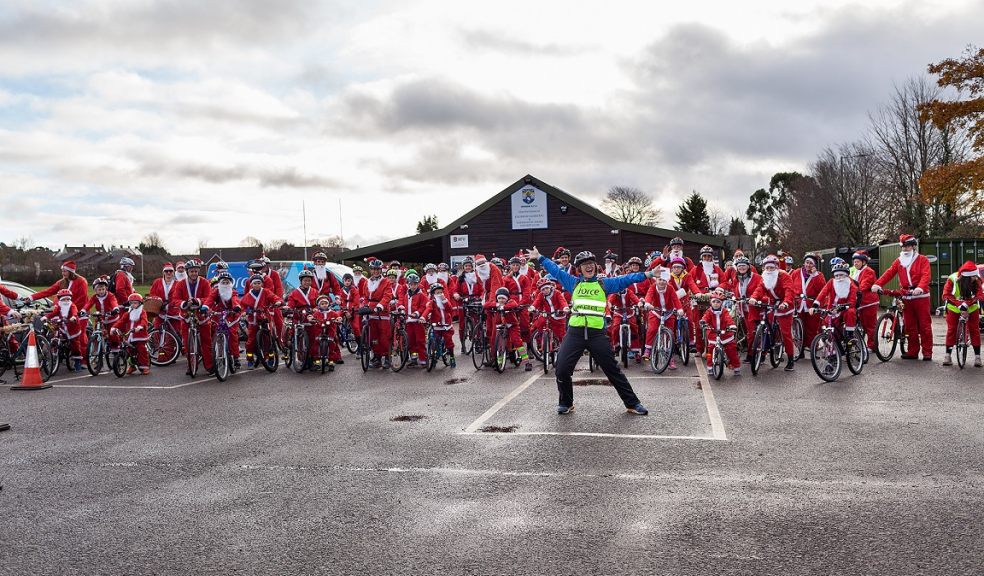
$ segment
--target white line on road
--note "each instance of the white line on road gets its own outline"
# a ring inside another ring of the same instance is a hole
[[[212,381],[218,381],[215,376],[207,378],[201,379],[169,386],[143,386],[120,384],[122,385],[97,385],[67,384],[54,383],[52,387],[59,388],[83,388],[106,389],[137,390],[145,389],[156,390],[171,390]],[[259,370],[243,371],[238,373],[241,377]],[[60,382],[82,378],[92,378],[90,375],[57,381]],[[234,378],[234,375],[230,375],[230,379]]]
[[[608,433],[578,432],[563,432],[541,431],[519,432],[465,432],[458,433],[462,435],[477,435],[528,436],[572,436],[595,437],[620,438],[649,439],[704,440],[708,440],[715,441],[726,440],[726,438],[719,438],[712,436],[695,436],[661,435],[628,434]]]
[[[531,377],[526,381],[518,386],[512,391],[483,414],[463,431],[466,433],[473,433],[486,421],[499,411],[503,407],[540,378],[539,374]]]
[[[696,367],[701,380],[701,387],[712,429],[713,438],[719,440],[727,440],[727,438],[722,421],[707,374],[706,369],[701,362],[695,362]]]

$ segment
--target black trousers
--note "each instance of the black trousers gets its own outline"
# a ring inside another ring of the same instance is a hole
[[[559,348],[555,373],[559,394],[559,405],[572,406],[574,402],[572,376],[576,365],[585,350],[589,350],[595,361],[615,388],[625,406],[630,409],[640,402],[625,375],[621,370],[615,358],[611,344],[605,330],[579,327],[569,327]]]

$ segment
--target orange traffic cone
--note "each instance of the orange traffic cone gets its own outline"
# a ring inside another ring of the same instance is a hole
[[[11,386],[11,390],[38,390],[51,388],[51,384],[43,382],[41,375],[35,334],[33,328],[29,333],[25,358],[24,371],[20,386]]]

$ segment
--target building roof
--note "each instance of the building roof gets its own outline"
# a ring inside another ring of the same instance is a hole
[[[463,224],[468,222],[515,192],[528,185],[533,185],[564,203],[581,211],[615,229],[662,237],[679,237],[688,242],[721,247],[724,243],[717,237],[687,233],[674,230],[623,222],[615,219],[587,203],[555,187],[541,181],[528,174],[451,223],[439,229],[347,251],[338,255],[339,260],[358,260],[377,252],[382,252],[410,244],[436,239],[452,233]]]

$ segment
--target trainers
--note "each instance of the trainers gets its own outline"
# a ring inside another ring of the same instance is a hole
[[[739,367],[737,367],[733,369],[733,375],[736,376],[740,376],[741,374],[741,368]]]
[[[255,368],[255,364],[253,360],[247,360],[247,370],[252,370]],[[190,375],[190,371],[189,370],[188,375]]]
[[[327,366],[327,370],[330,372],[332,372],[334,371],[335,365],[337,363],[329,361]]]
[[[377,358],[375,358],[370,361],[370,368],[372,368],[377,369],[381,367],[381,361]]]
[[[456,368],[456,361],[454,357],[452,356],[449,360],[449,364],[450,368]]]
[[[982,367],[982,363],[981,356],[979,355],[975,355],[974,366],[977,367]]]
[[[384,357],[382,363],[382,367],[385,369],[390,369],[391,367],[391,362],[389,357]]]
[[[626,409],[627,412],[632,414],[639,415],[648,415],[648,411],[642,403],[638,403],[634,406]]]
[[[784,369],[784,371],[794,371],[794,360],[791,358],[787,358],[787,363]]]
[[[558,405],[557,410],[558,415],[565,415],[574,412],[576,406],[572,405],[570,406]]]
[[[668,367],[671,370],[675,370],[677,369],[677,365],[674,358],[671,358]]]
[[[527,360],[525,363],[525,366],[524,370],[528,372],[532,371],[532,365],[531,361]]]
[[[73,371],[75,372],[79,372],[83,369],[82,368],[81,360],[76,359],[78,360],[74,360],[73,365]]]
[[[428,362],[425,360],[419,360],[418,364],[416,364],[420,367],[426,367],[428,366]]]
[[[942,363],[943,366],[952,366],[953,363],[952,358],[952,353],[948,352],[947,354],[946,352],[944,359]]]

